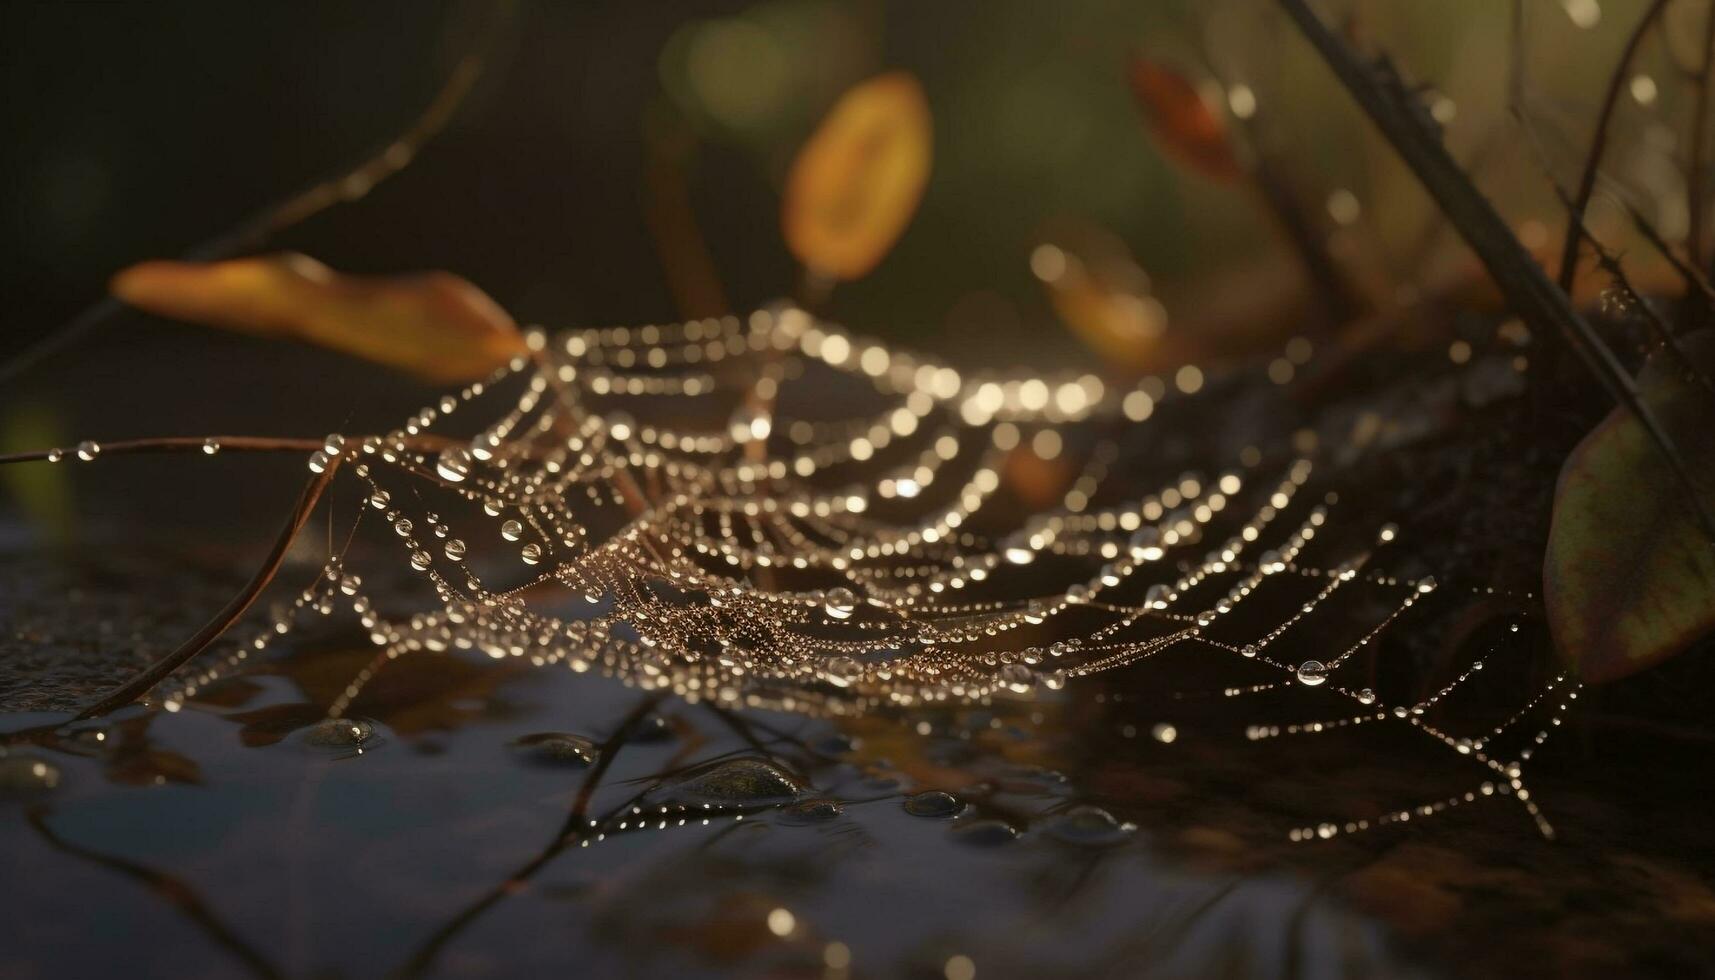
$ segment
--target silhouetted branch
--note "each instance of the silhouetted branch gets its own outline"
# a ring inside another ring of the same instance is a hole
[[[1567,293],[1553,284],[1513,235],[1509,227],[1442,145],[1438,131],[1424,118],[1424,111],[1385,60],[1376,66],[1364,65],[1342,40],[1329,31],[1304,0],[1278,0],[1351,95],[1397,151],[1488,270],[1510,305],[1542,334],[1562,336],[1615,399],[1638,418],[1686,491],[1706,537],[1715,542],[1715,527],[1685,461],[1655,415],[1640,398],[1634,381],[1586,320],[1571,306]]]
[[[32,808],[28,814],[28,822],[48,844],[60,852],[84,859],[138,881],[160,895],[181,912],[218,946],[233,954],[255,976],[271,980],[282,975],[253,948],[217,918],[211,909],[192,888],[176,877],[147,867],[127,859],[93,850],[64,839],[48,825],[44,809]]]
[[[339,468],[344,457],[332,456],[325,468],[310,479],[263,565],[242,590],[207,624],[178,648],[78,713],[73,720],[82,720],[111,712],[136,700],[179,667],[200,653],[229,629],[254,602],[273,579],[297,535],[309,518]]]
[[[1570,295],[1575,275],[1580,233],[1578,227],[1591,199],[1606,146],[1609,123],[1626,80],[1627,70],[1643,38],[1665,7],[1667,0],[1652,0],[1651,4],[1632,31],[1622,52],[1621,57],[1610,78],[1597,121],[1591,144],[1572,204],[1563,246],[1558,281],[1561,291]]]

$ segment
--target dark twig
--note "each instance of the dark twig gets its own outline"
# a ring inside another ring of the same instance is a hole
[[[1585,222],[1580,219],[1576,226],[1583,238],[1595,252],[1599,264],[1612,278],[1625,297],[1628,305],[1636,309],[1657,340],[1674,358],[1681,370],[1694,377],[1708,393],[1715,396],[1715,382],[1693,362],[1666,320],[1648,304],[1626,276],[1619,256],[1608,248],[1598,239]],[[1555,182],[1554,188],[1562,203],[1569,208],[1571,203],[1567,191]]]
[[[211,440],[222,451],[230,450],[245,452],[313,452],[323,447],[323,441],[319,439],[260,437],[166,437],[134,439],[99,443],[101,455],[136,454],[162,452],[205,452],[204,448]],[[54,455],[75,452],[68,449],[52,449],[0,454],[0,465],[54,459]]]
[[[1653,0],[1628,38],[1619,62],[1610,78],[1597,121],[1591,144],[1572,204],[1563,244],[1558,284],[1562,292],[1570,296],[1575,276],[1580,236],[1578,227],[1593,195],[1601,162],[1606,148],[1609,124],[1625,82],[1629,67],[1642,41],[1651,26],[1665,8],[1667,0]]]
[[[226,632],[254,602],[275,576],[297,535],[309,518],[338,470],[343,456],[332,456],[326,467],[310,479],[263,565],[242,590],[215,617],[178,648],[78,713],[73,720],[82,720],[107,713],[129,704],[146,693],[180,666],[193,658]]]
[[[1686,247],[1690,265],[1699,269],[1704,268],[1703,252],[1704,200],[1706,185],[1703,159],[1712,70],[1715,66],[1715,5],[1706,11],[1703,44],[1703,58],[1700,70],[1695,77],[1696,95],[1691,132],[1691,145],[1686,175],[1688,211],[1688,230]],[[1701,304],[1694,305],[1687,303],[1685,315],[1690,326],[1700,326],[1707,317],[1708,307]]]
[[[1481,261],[1511,306],[1542,335],[1560,334],[1614,398],[1639,419],[1687,493],[1705,535],[1715,542],[1715,527],[1685,461],[1655,415],[1641,399],[1634,381],[1586,320],[1571,305],[1566,292],[1556,287],[1514,236],[1505,222],[1452,158],[1396,73],[1384,62],[1378,68],[1363,64],[1341,39],[1331,33],[1304,0],[1278,0],[1352,96],[1405,161]]]
[[[1616,197],[1626,211],[1637,231],[1685,280],[1688,291],[1695,291],[1707,307],[1715,308],[1715,289],[1701,270],[1686,263],[1635,205],[1621,197]]]
[[[655,693],[641,699],[600,747],[594,764],[582,782],[566,819],[553,839],[535,856],[440,927],[390,976],[413,977],[424,975],[443,947],[491,907],[513,894],[574,843],[585,839],[587,811],[595,791],[622,747],[632,736],[636,728],[662,700],[663,694]]]
[[[484,71],[495,41],[514,6],[510,1],[498,4],[485,29],[477,32],[471,47],[461,58],[427,107],[403,133],[356,165],[254,215],[227,232],[188,249],[181,257],[184,261],[214,261],[255,250],[282,231],[336,205],[359,200],[380,183],[400,172],[414,159],[418,151],[444,129]],[[0,384],[8,383],[38,363],[75,343],[92,329],[128,308],[113,296],[106,296],[0,366]]]
[[[1682,370],[1694,377],[1706,390],[1715,396],[1715,382],[1693,362],[1664,318],[1647,303],[1625,273],[1619,256],[1603,244],[1580,214],[1573,210],[1569,192],[1561,185],[1548,164],[1547,157],[1536,132],[1519,104],[1515,102],[1514,112],[1527,143],[1531,149],[1538,165],[1559,199],[1573,217],[1574,226],[1596,254],[1600,266],[1607,271],[1630,305],[1636,308],[1658,341],[1676,361]],[[1647,226],[1641,215],[1633,214],[1640,227]],[[1673,259],[1671,253],[1663,252]]]
[[[270,980],[282,976],[265,958],[222,922],[196,892],[180,879],[121,857],[96,851],[66,840],[49,826],[46,811],[38,807],[28,813],[28,822],[46,842],[58,851],[87,860],[140,882],[165,899],[188,918],[212,940],[242,962],[252,975]]]

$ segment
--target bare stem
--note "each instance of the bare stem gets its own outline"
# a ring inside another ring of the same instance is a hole
[[[1594,191],[1600,166],[1606,147],[1609,123],[1625,83],[1629,67],[1648,30],[1665,8],[1667,0],[1653,0],[1628,38],[1619,62],[1611,75],[1598,118],[1592,141],[1570,210],[1557,282],[1562,292],[1570,296],[1575,276],[1580,235],[1579,226]]]
[[[1684,459],[1658,419],[1640,397],[1635,382],[1587,321],[1571,306],[1568,294],[1549,280],[1492,206],[1449,154],[1396,73],[1384,61],[1378,68],[1362,63],[1341,38],[1330,32],[1304,0],[1277,0],[1364,111],[1393,146],[1486,267],[1510,305],[1541,334],[1562,336],[1612,396],[1637,418],[1659,448],[1684,490],[1707,538],[1715,543],[1715,519],[1711,518]]]
[[[242,590],[203,627],[181,646],[79,712],[73,720],[81,720],[105,714],[131,703],[145,694],[168,675],[203,651],[230,628],[250,607],[276,575],[296,537],[312,514],[343,460],[343,456],[333,456],[326,467],[310,479],[262,566]]]
[[[485,69],[495,38],[515,5],[509,0],[499,4],[486,29],[476,32],[471,48],[463,55],[431,102],[406,130],[360,163],[248,218],[230,231],[190,248],[181,257],[187,261],[214,261],[256,249],[280,232],[338,204],[359,200],[377,185],[401,171],[414,159],[418,151],[444,129]],[[71,345],[91,330],[127,308],[113,296],[106,296],[0,366],[0,383],[9,382],[44,359]]]

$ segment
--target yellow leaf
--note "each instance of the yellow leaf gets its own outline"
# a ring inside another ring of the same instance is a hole
[[[361,277],[341,274],[304,255],[289,253],[208,263],[148,261],[123,270],[112,279],[111,290],[122,301],[156,315],[257,335],[306,341],[442,382],[477,379],[527,350],[522,337],[509,315],[476,286],[450,273],[434,272],[395,277]]]
[[[786,184],[782,227],[790,250],[813,273],[837,280],[854,280],[868,273],[884,256],[908,224],[922,196],[931,168],[932,127],[929,108],[919,83],[907,72],[893,72],[866,81],[842,96],[795,160]]]

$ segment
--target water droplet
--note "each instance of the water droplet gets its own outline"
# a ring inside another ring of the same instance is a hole
[[[1035,684],[1036,680],[1035,673],[1028,667],[1022,664],[1009,664],[1001,669],[999,673],[1000,680],[1007,688],[1015,693],[1023,694],[1029,692]]]
[[[567,766],[582,767],[593,765],[599,756],[599,749],[591,740],[571,733],[555,732],[544,732],[521,736],[511,742],[512,747],[531,763],[539,765],[561,767]]]
[[[541,546],[533,542],[527,544],[521,549],[520,556],[522,561],[528,565],[534,565],[540,562],[543,554]]]
[[[462,482],[471,474],[472,460],[470,453],[462,447],[450,447],[440,453],[436,463],[436,471],[440,477],[450,482]]]
[[[805,801],[787,808],[786,815],[788,822],[799,824],[819,823],[836,818],[843,813],[843,804],[836,800],[824,799],[814,799]]]
[[[1004,821],[992,819],[984,819],[966,823],[962,822],[953,829],[954,839],[964,844],[981,847],[999,846],[1014,841],[1019,835],[1017,829]]]
[[[101,453],[101,447],[96,441],[86,440],[77,444],[75,451],[78,458],[83,461],[92,461]]]
[[[369,496],[368,501],[372,508],[379,510],[383,510],[390,504],[390,494],[385,490],[377,489]]]
[[[1168,723],[1159,723],[1152,727],[1152,737],[1159,742],[1169,744],[1177,740],[1178,733],[1176,727]]]
[[[64,450],[57,448],[52,448],[46,454],[46,461],[53,463],[60,462],[64,456]]]
[[[1047,833],[1054,838],[1069,843],[1092,846],[1107,846],[1117,844],[1129,839],[1135,829],[1132,825],[1120,822],[1109,812],[1099,807],[1085,804],[1072,807],[1053,820],[1047,827]]]
[[[676,737],[676,732],[666,719],[658,715],[649,715],[633,725],[628,734],[628,742],[648,744],[670,741]]]
[[[337,749],[356,748],[360,750],[374,741],[377,733],[373,722],[360,718],[330,718],[317,723],[304,730],[302,737],[305,743],[318,748]]]
[[[795,779],[770,762],[757,758],[736,758],[708,766],[681,779],[667,790],[669,800],[685,803],[765,804],[791,802],[802,794],[803,788]]]
[[[1296,676],[1299,682],[1307,686],[1319,686],[1327,680],[1328,668],[1324,663],[1314,660],[1308,660],[1299,665],[1296,672]]]
[[[48,791],[57,787],[61,779],[61,770],[51,762],[29,754],[11,754],[0,757],[0,796],[26,796]]]
[[[413,569],[420,571],[428,570],[432,563],[432,556],[425,550],[419,549],[411,553],[410,563]]]
[[[213,438],[209,438],[204,441],[200,450],[206,455],[215,455],[220,451],[221,447],[219,441]]]
[[[844,620],[850,618],[856,610],[858,599],[851,589],[843,587],[837,587],[827,591],[823,608],[831,619]]]
[[[331,461],[329,455],[323,451],[318,450],[310,456],[307,465],[311,472],[318,473],[324,472],[327,468]]]
[[[1242,655],[1248,658],[1253,658],[1257,656],[1259,652],[1259,648],[1257,644],[1253,643],[1248,643],[1241,650]]]
[[[1356,698],[1361,704],[1368,705],[1374,704],[1378,698],[1373,690],[1366,687],[1357,692]]]
[[[837,687],[844,688],[861,679],[863,672],[862,665],[854,659],[849,657],[835,657],[827,663],[825,672],[826,680]]]
[[[523,525],[518,521],[514,519],[510,519],[501,524],[500,531],[502,537],[509,541],[517,541],[523,535]]]
[[[331,433],[324,438],[323,451],[330,457],[341,455],[346,441],[342,435],[335,433]]]
[[[906,812],[914,816],[936,818],[953,818],[965,810],[966,804],[949,793],[938,791],[927,791],[912,795],[905,800],[903,805]]]
[[[444,551],[448,559],[456,561],[460,560],[467,554],[467,548],[465,543],[460,539],[454,538],[446,541],[444,547]]]

